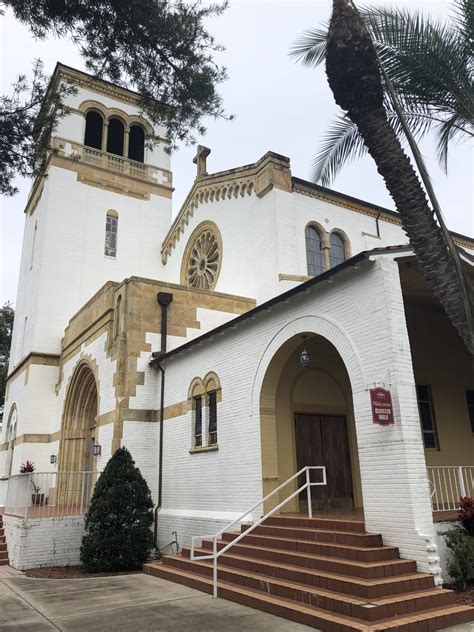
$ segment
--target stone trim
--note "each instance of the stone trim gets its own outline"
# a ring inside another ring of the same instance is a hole
[[[189,454],[205,453],[210,452],[214,452],[218,450],[220,445],[216,444],[210,445],[212,446],[195,447],[189,450]]]
[[[280,273],[278,276],[278,280],[281,281],[287,281],[304,282],[309,280],[314,277],[311,277],[313,276],[290,274]]]
[[[212,203],[224,199],[228,199],[256,195],[261,198],[274,187],[291,192],[291,175],[288,158],[272,152],[268,152],[255,163],[241,167],[211,174],[197,177],[180,210],[163,242],[162,251],[162,260],[164,265],[179,241],[196,209],[204,203]]]
[[[32,351],[14,368],[8,376],[6,382],[8,382],[20,373],[27,369],[32,365],[55,366],[59,366],[60,362],[60,355],[47,353],[36,352]]]

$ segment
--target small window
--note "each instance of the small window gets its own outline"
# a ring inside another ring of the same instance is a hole
[[[117,255],[117,243],[118,221],[118,215],[111,211],[107,213],[106,219],[105,242],[104,252],[105,256],[115,258]]]
[[[466,390],[466,396],[469,418],[470,420],[471,430],[474,434],[474,390]]]
[[[33,267],[34,259],[36,243],[37,233],[37,221],[35,221],[34,231],[33,236],[31,252],[30,263],[30,271]]]
[[[320,232],[313,226],[311,225],[306,228],[305,234],[306,240],[307,269],[308,275],[315,276],[322,273],[324,269],[322,243]]]
[[[197,396],[193,398],[194,402],[194,447],[200,447],[203,445],[202,440],[202,396]]]
[[[330,249],[329,253],[330,265],[331,268],[345,261],[346,257],[346,250],[345,243],[343,239],[337,232],[333,232],[330,236]]]
[[[144,162],[145,133],[143,128],[139,125],[131,125],[129,133],[129,144],[128,157],[132,160]]]
[[[217,445],[217,392],[213,391],[208,394],[209,400],[209,429],[208,427],[209,435],[209,445]]]
[[[100,150],[102,148],[103,118],[97,111],[89,111],[86,115],[86,123],[84,145]]]
[[[417,385],[417,392],[419,412],[424,445],[425,448],[434,449],[439,449],[433,403],[430,385]]]
[[[122,122],[117,118],[113,117],[109,119],[108,127],[107,144],[107,152],[110,153],[121,156],[123,156],[124,140],[124,126]]]

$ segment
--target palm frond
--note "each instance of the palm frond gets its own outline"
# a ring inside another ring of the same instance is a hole
[[[289,57],[295,61],[300,62],[304,65],[312,68],[316,67],[325,60],[327,37],[327,24],[320,28],[312,28],[305,31],[300,38],[296,40],[289,53]]]
[[[346,116],[340,114],[331,124],[329,128],[322,138],[319,149],[312,162],[312,178],[314,182],[320,182],[324,186],[329,186],[339,172],[342,166],[367,153],[367,150],[355,124]]]
[[[343,166],[366,154],[367,150],[355,124],[346,116],[341,114],[331,123],[329,128],[322,138],[318,151],[311,164],[311,174],[312,180],[325,186],[330,186]],[[411,133],[418,139],[422,138],[430,129],[433,124],[439,124],[438,120],[422,115],[417,111],[405,111],[404,116],[410,128]],[[402,124],[398,116],[387,100],[385,105],[388,118],[395,132],[402,142],[406,142]]]
[[[440,122],[437,127],[437,136],[436,149],[438,160],[446,173],[448,169],[448,153],[450,141],[452,141],[455,136],[459,134],[461,130],[457,125],[457,116],[453,115],[449,120]]]

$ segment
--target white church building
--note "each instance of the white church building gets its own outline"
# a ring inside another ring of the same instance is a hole
[[[367,534],[382,534],[385,545],[397,547],[402,560],[414,560],[417,570],[441,584],[444,552],[435,522],[455,508],[460,495],[474,495],[474,379],[470,355],[424,279],[397,213],[295,177],[288,158],[270,151],[251,164],[208,174],[208,149],[200,146],[195,159],[197,176],[173,221],[173,185],[165,129],[154,129],[140,114],[138,95],[58,63],[52,82],[70,81],[78,90],[68,98],[69,113],[58,124],[46,176],[34,182],[25,211],[25,229],[0,454],[0,491],[5,506],[3,520],[10,563],[18,568],[77,563],[84,511],[96,477],[118,446],[126,446],[147,480],[156,503],[158,545],[163,548],[176,534],[180,545],[189,546],[192,536],[216,533],[306,466],[325,466],[326,485],[312,487],[313,516],[363,518]],[[453,232],[467,274],[474,274],[474,239]],[[287,498],[297,487],[296,480],[247,517],[255,520]],[[308,510],[307,493],[295,495],[278,513],[293,516]],[[33,461],[33,494],[25,493],[20,464]],[[160,139],[151,149],[146,140],[153,136]]]

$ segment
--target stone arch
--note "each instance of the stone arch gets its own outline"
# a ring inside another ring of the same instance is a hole
[[[94,370],[91,365],[86,359],[82,359],[76,366],[69,382],[63,412],[59,451],[58,468],[64,472],[78,472],[94,470],[95,466],[92,451],[92,447],[95,439],[96,423],[99,407],[98,386]]]
[[[260,426],[263,490],[265,495],[293,475],[308,456],[300,442],[298,449],[297,427],[301,428],[314,423],[324,436],[328,436],[327,451],[315,457],[323,460],[311,463],[328,465],[328,487],[319,494],[315,491],[313,499],[328,508],[362,506],[362,498],[354,408],[354,394],[364,390],[366,381],[358,354],[346,332],[333,320],[325,316],[307,315],[295,319],[275,332],[261,356],[252,388],[251,415],[257,418]],[[336,435],[344,455],[342,470],[334,468],[334,451],[330,439]],[[308,343],[313,357],[311,368],[305,370],[299,363],[298,354]],[[298,499],[293,499],[284,511],[298,511]],[[278,495],[265,504],[265,511],[277,504]],[[280,500],[286,498],[291,490],[289,485]]]
[[[12,403],[9,414],[5,432],[5,441],[7,444],[7,452],[5,462],[4,476],[8,477],[12,474],[13,455],[18,423],[18,408],[16,403]]]
[[[306,315],[294,319],[276,331],[264,350],[258,364],[253,380],[251,398],[251,415],[258,418],[260,405],[260,394],[263,382],[267,371],[273,358],[277,352],[287,341],[296,336],[304,334],[317,335],[328,340],[336,349],[344,362],[350,381],[353,394],[364,390],[367,382],[361,360],[358,353],[346,331],[331,318],[321,315]]]

